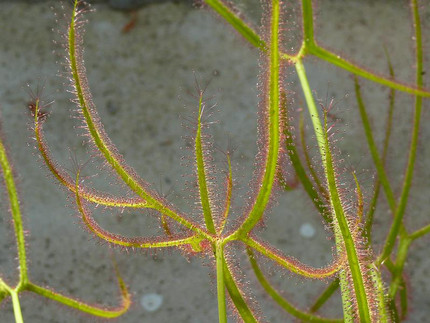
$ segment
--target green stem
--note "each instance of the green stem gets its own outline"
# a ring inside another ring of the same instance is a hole
[[[10,295],[12,299],[13,308],[15,320],[15,323],[23,323],[23,319],[18,295],[19,291],[18,292],[17,288],[14,289],[9,286],[0,278],[0,290]]]
[[[317,299],[314,304],[310,309],[310,312],[313,313],[318,311],[334,293],[339,287],[339,278],[335,278],[327,287],[321,294]]]
[[[311,158],[309,154],[309,150],[306,141],[305,128],[304,115],[303,111],[300,111],[299,124],[300,141],[301,143],[303,154],[304,155],[307,166],[319,192],[324,198],[327,202],[328,198],[328,193],[318,176],[312,164]]]
[[[219,323],[226,323],[227,321],[226,303],[225,290],[224,271],[223,242],[216,242],[216,258],[217,280],[217,289],[218,305]]]
[[[15,319],[15,323],[24,323],[21,311],[21,308],[18,295],[18,292],[14,290],[10,290],[10,294],[12,299],[14,314]]]
[[[257,323],[257,320],[252,312],[249,307],[247,303],[241,294],[241,292],[237,286],[224,258],[223,263],[225,284],[229,293],[230,297],[243,321],[247,323]]]
[[[369,302],[365,288],[365,285],[363,271],[357,251],[353,236],[350,231],[349,226],[342,204],[337,187],[333,161],[327,136],[327,133],[325,136],[325,168],[327,176],[327,182],[329,187],[330,199],[337,221],[334,221],[335,227],[335,231],[339,230],[347,254],[349,269],[351,273],[353,283],[354,293],[357,303],[360,321],[363,322],[371,322],[371,312],[369,306]],[[336,245],[342,244],[340,241],[336,241]]]
[[[374,189],[374,193],[371,201],[369,205],[369,210],[368,212],[364,229],[364,234],[366,238],[366,243],[370,248],[372,241],[372,236],[371,232],[373,225],[374,215],[376,207],[377,202],[379,195],[381,183],[379,177],[375,180]],[[385,134],[383,146],[382,159],[382,164],[385,165],[391,135],[393,120],[393,116],[395,101],[395,90],[390,88],[389,100],[388,115],[387,117]],[[384,47],[388,63],[389,72],[391,77],[394,78],[394,71],[388,52],[385,47]]]
[[[293,166],[295,172],[303,186],[304,189],[310,198],[314,205],[318,211],[324,218],[327,223],[331,223],[330,215],[320,195],[321,191],[315,189],[313,184],[309,178],[303,165],[299,157],[294,140],[293,139],[293,135],[291,132],[289,123],[288,108],[286,102],[285,93],[281,92],[281,106],[283,107],[281,111],[282,115],[282,119],[284,123],[283,129],[286,140],[286,146],[287,152]],[[324,196],[325,199],[328,196]]]
[[[296,69],[303,91],[313,126],[320,153],[322,159],[322,163],[324,166],[325,162],[324,141],[323,128],[319,117],[319,113],[317,107],[313,98],[311,89],[310,88],[309,83],[307,79],[305,68],[301,60],[298,60],[295,65]]]
[[[302,13],[303,29],[304,45],[306,49],[313,46],[315,44],[314,37],[313,18],[313,14],[312,1],[310,0],[302,0]],[[306,53],[306,50],[303,52]]]
[[[369,269],[373,285],[376,289],[376,295],[377,306],[379,310],[379,316],[378,318],[380,323],[385,322],[383,323],[391,322],[390,318],[390,314],[387,307],[386,300],[385,292],[385,287],[380,273],[377,268],[374,267]]]
[[[330,200],[336,219],[334,222],[336,242],[338,253],[342,250],[344,245],[348,260],[349,269],[351,272],[355,296],[360,317],[361,322],[371,322],[371,316],[364,281],[361,265],[358,256],[355,244],[345,215],[337,188],[335,172],[326,131],[328,130],[322,128],[321,122],[319,116],[307,79],[305,69],[300,59],[296,63],[296,68],[306,100],[311,118],[314,128],[314,132],[317,140],[330,194]],[[346,296],[344,299],[345,319],[346,321],[350,319],[346,312],[348,312],[349,304]],[[346,287],[347,283],[346,276],[341,273],[341,285]],[[342,292],[346,292],[346,288],[342,288]]]
[[[409,247],[412,241],[410,238],[401,238],[400,240],[396,258],[394,270],[391,275],[393,275],[388,294],[391,299],[394,299],[397,292],[402,282],[402,274],[403,270],[406,260],[408,252]]]
[[[8,194],[14,227],[15,231],[15,235],[17,243],[19,265],[20,275],[20,279],[19,283],[17,287],[17,291],[21,290],[28,282],[28,272],[26,258],[25,243],[25,239],[23,226],[21,213],[19,204],[19,200],[13,176],[13,172],[11,167],[9,163],[7,153],[4,144],[0,139],[0,162]]]
[[[408,311],[408,302],[407,287],[404,277],[402,277],[400,285],[400,292],[399,290],[400,298],[400,304],[401,312],[400,316],[401,320],[404,320],[406,318]]]
[[[216,12],[228,23],[242,35],[245,39],[249,41],[251,45],[263,51],[267,51],[267,47],[265,43],[255,31],[250,27],[239,17],[226,5],[222,1],[216,0],[204,0],[206,4],[210,6]]]
[[[280,119],[279,112],[279,46],[279,23],[280,7],[279,0],[272,0],[271,29],[270,62],[269,69],[270,73],[269,78],[269,85],[268,108],[267,114],[268,120],[267,156],[265,162],[264,173],[258,194],[250,211],[246,219],[237,231],[232,234],[228,239],[245,235],[250,232],[262,217],[270,198],[276,174],[280,142],[279,123]]]
[[[38,294],[63,304],[67,306],[71,307],[83,312],[93,315],[106,318],[115,318],[125,313],[128,309],[131,303],[129,296],[123,295],[123,302],[122,306],[117,309],[109,310],[89,305],[62,295],[45,288],[36,285],[32,283],[29,283],[26,289],[30,291]]]
[[[414,88],[400,83],[377,75],[355,65],[336,54],[324,49],[318,45],[313,46],[309,47],[308,52],[313,55],[326,61],[343,69],[356,75],[367,79],[374,82],[381,84],[399,91],[405,92],[419,97],[430,97],[430,91],[418,88]]]
[[[394,213],[396,209],[396,202],[393,191],[391,187],[384,167],[383,160],[380,159],[379,153],[374,140],[372,131],[363,100],[361,95],[360,86],[356,77],[354,78],[355,86],[355,91],[360,114],[362,121],[364,130],[368,144],[378,175],[378,179],[382,185],[384,189],[391,211]]]
[[[416,231],[409,235],[410,239],[414,240],[419,238],[429,233],[430,233],[430,224]]]

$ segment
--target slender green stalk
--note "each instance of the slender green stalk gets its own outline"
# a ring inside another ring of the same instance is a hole
[[[375,181],[374,187],[374,191],[372,199],[369,205],[364,231],[365,236],[367,245],[370,246],[372,242],[372,237],[371,230],[373,226],[374,214],[376,207],[377,202],[379,195],[381,183],[379,177]],[[395,89],[390,89],[389,99],[389,103],[388,112],[385,130],[385,135],[383,145],[382,160],[382,164],[385,165],[391,134],[393,122],[393,115],[395,103]],[[394,70],[388,52],[384,46],[390,75],[394,80]]]
[[[115,318],[125,313],[128,309],[131,303],[130,297],[123,298],[123,304],[120,308],[112,310],[108,310],[89,305],[62,295],[48,289],[39,286],[32,283],[29,283],[26,289],[32,292],[36,293],[45,297],[53,300],[65,305],[76,309],[83,312],[93,315],[105,318]]]
[[[11,288],[0,278],[0,301],[9,294],[11,296],[15,318],[15,322],[19,323],[23,322],[23,318],[18,294],[22,291],[29,290],[33,291],[42,295],[56,300],[62,303],[76,308],[93,315],[105,317],[117,317],[127,311],[130,305],[130,298],[125,285],[116,268],[117,276],[120,286],[124,302],[123,306],[118,309],[113,311],[90,306],[39,287],[29,281],[26,259],[24,232],[22,222],[22,218],[19,206],[19,201],[14,181],[12,168],[9,163],[6,151],[2,141],[0,139],[0,162],[10,201],[10,207],[13,219],[17,244],[20,273],[20,278],[16,288]],[[39,102],[37,100],[35,112],[37,118],[37,109]],[[78,307],[72,304],[80,304]]]
[[[247,40],[251,43],[250,44],[259,49],[265,51],[267,50],[266,44],[254,30],[250,27],[239,17],[225,4],[221,1],[217,0],[204,0],[207,5],[208,5],[216,12],[222,17]]]
[[[10,294],[12,299],[13,309],[14,311],[15,323],[23,323],[23,317],[21,312],[21,308],[19,300],[18,292],[14,290],[10,290]]]
[[[394,218],[400,219],[399,212],[404,212],[400,208],[395,199],[393,191],[384,168],[384,162],[386,154],[386,150],[384,149],[385,154],[381,160],[374,140],[372,131],[363,100],[362,100],[360,88],[357,78],[355,78],[355,90],[360,113],[368,144],[378,175],[378,180],[381,182],[390,207],[391,212],[394,214]],[[406,235],[406,230],[400,220],[396,229],[396,236],[399,231],[402,235]],[[391,243],[395,243],[394,230],[387,239]],[[377,261],[378,265],[388,256],[389,252],[385,253],[384,257],[380,256]],[[365,234],[370,235],[370,230],[368,226],[365,230],[367,230]],[[392,223],[396,222],[396,220]]]
[[[310,90],[303,64],[298,60],[296,64],[296,69],[300,80],[314,128],[315,135],[318,143],[321,157],[327,179],[331,203],[336,219],[334,223],[335,227],[335,234],[338,251],[342,250],[344,245],[348,260],[349,269],[351,273],[354,290],[354,296],[356,300],[361,322],[371,322],[372,315],[367,294],[365,288],[362,265],[359,260],[354,240],[349,228],[337,188],[336,178],[327,135],[327,129],[323,129],[321,123],[317,109]],[[349,311],[350,306],[348,298],[343,298],[344,302],[345,321],[352,320],[345,314]],[[344,286],[341,291],[345,292],[347,283],[346,276],[341,276],[341,284]]]
[[[342,204],[337,187],[336,178],[332,157],[327,134],[325,136],[325,168],[327,176],[327,181],[329,189],[331,204],[336,217],[335,230],[339,230],[343,240],[343,243],[347,253],[349,269],[351,273],[354,291],[354,295],[356,299],[359,316],[361,322],[371,322],[371,318],[372,316],[368,296],[365,289],[364,275],[362,265],[358,255],[356,246],[353,235],[350,230],[349,226]],[[340,244],[337,240],[336,245]],[[325,125],[327,122],[325,119]]]
[[[312,1],[310,0],[303,0],[301,1],[302,7],[302,14],[303,28],[304,46],[308,49],[313,46],[314,46],[315,42],[314,39],[313,16]]]
[[[18,294],[21,290],[27,286],[28,282],[28,273],[26,256],[24,232],[21,213],[19,205],[19,201],[13,176],[13,172],[8,160],[6,149],[1,139],[0,140],[0,162],[2,171],[8,194],[15,232],[15,236],[17,243],[19,266],[20,274],[18,286],[14,289],[11,288],[0,279],[0,285],[2,292],[6,291],[11,296],[12,300],[15,319],[16,323],[22,323],[23,319]]]
[[[317,45],[316,45],[309,48],[309,53],[328,62],[341,68],[358,76],[365,78],[369,80],[389,87],[393,89],[414,95],[418,97],[430,97],[430,91],[418,88],[414,88],[400,83],[387,78],[382,77],[355,65],[343,58],[338,55],[327,50]]]
[[[322,159],[322,163],[324,166],[325,162],[324,141],[325,143],[324,137],[323,130],[317,107],[313,98],[311,89],[310,88],[309,83],[307,79],[305,68],[301,60],[298,60],[295,65],[295,66],[305,98],[313,126],[320,153]]]
[[[361,118],[362,120],[363,126],[368,144],[378,175],[378,178],[381,183],[383,187],[391,210],[394,213],[396,209],[396,202],[393,191],[390,185],[384,166],[375,143],[367,114],[364,103],[361,96],[360,87],[357,78],[354,78],[355,84],[355,91],[356,95]]]
[[[18,295],[19,291],[17,291],[17,288],[12,288],[9,286],[0,278],[0,289],[2,293],[1,294],[5,297],[6,295],[10,295],[12,299],[15,321],[17,323],[23,323],[23,317],[21,312],[21,308]]]
[[[21,213],[19,204],[19,200],[13,176],[13,171],[8,160],[7,153],[4,144],[0,139],[0,162],[7,191],[10,203],[10,208],[12,215],[13,222],[15,231],[15,236],[17,243],[18,256],[20,276],[19,283],[17,289],[18,291],[28,283],[28,273],[26,257],[25,243],[24,232]]]
[[[309,150],[307,146],[306,140],[305,129],[304,116],[303,111],[300,111],[299,124],[300,141],[301,143],[303,154],[305,158],[306,164],[319,192],[324,198],[326,200],[328,200],[328,193],[326,189],[322,184],[322,183],[317,174],[312,164],[311,158],[309,154]]]
[[[400,295],[400,303],[401,313],[400,317],[402,321],[403,320],[406,318],[408,311],[408,301],[407,288],[404,277],[402,277],[402,281],[401,281],[399,293]]]
[[[396,323],[400,322],[400,317],[394,300],[390,300],[389,306],[392,316],[392,322]]]
[[[319,115],[307,78],[304,66],[301,60],[298,60],[295,66],[305,98],[313,126],[316,139],[319,149],[320,155],[326,176],[328,178],[327,172],[325,138]],[[346,272],[342,269],[339,275],[342,294],[342,298],[345,322],[352,322],[353,317],[351,299],[352,295],[348,287]],[[344,249],[342,245],[339,241],[341,239],[339,231],[335,227],[334,231],[335,231],[336,246],[338,253],[343,251]]]
[[[313,313],[318,311],[334,293],[339,287],[339,279],[337,278],[333,280],[321,294],[317,299],[314,304],[310,309],[310,312]]]
[[[271,195],[273,185],[276,174],[280,142],[279,125],[279,88],[279,32],[279,19],[280,11],[279,0],[272,0],[271,15],[271,39],[270,44],[269,83],[268,88],[269,92],[268,99],[268,109],[267,113],[268,119],[267,155],[264,168],[264,173],[258,194],[246,219],[237,231],[231,237],[237,237],[246,234],[251,231],[254,226],[259,222],[264,212]]]
[[[227,321],[226,303],[225,292],[224,269],[223,245],[222,242],[216,242],[216,260],[217,282],[217,287],[218,305],[219,323],[226,323]]]
[[[429,233],[430,233],[430,224],[417,230],[411,234],[409,236],[410,239],[413,240],[417,239]]]
[[[389,289],[388,296],[392,299],[394,299],[397,292],[402,283],[402,276],[403,270],[406,260],[409,247],[412,241],[410,238],[401,238],[400,240],[396,258],[394,270],[392,273],[392,280]]]
[[[250,309],[247,303],[243,297],[238,287],[237,286],[224,258],[223,264],[224,272],[224,276],[225,284],[229,293],[230,297],[243,321],[247,323],[257,323],[257,319],[253,313]]]
[[[376,290],[376,299],[377,303],[378,313],[379,317],[378,318],[379,322],[391,322],[391,316],[388,310],[385,287],[382,279],[381,274],[376,267],[370,268],[370,274],[373,286]]]

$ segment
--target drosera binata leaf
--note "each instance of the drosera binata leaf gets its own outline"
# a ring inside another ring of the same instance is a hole
[[[202,138],[202,115],[204,111],[203,92],[202,90],[199,90],[199,104],[198,113],[197,128],[195,142],[195,152],[197,171],[198,182],[200,197],[201,204],[206,226],[209,232],[213,234],[216,232],[214,223],[213,218],[213,213],[210,198],[211,193],[209,190],[209,184],[207,178],[207,171],[203,145]]]
[[[130,166],[127,165],[123,160],[117,149],[107,135],[101,122],[89,90],[88,82],[83,63],[83,58],[82,45],[83,41],[81,33],[83,28],[83,22],[81,17],[83,9],[79,9],[78,6],[82,1],[75,0],[68,30],[68,39],[67,48],[69,56],[68,61],[68,65],[72,78],[72,84],[76,98],[76,102],[85,122],[86,129],[91,137],[92,141],[106,161],[129,188],[133,191],[146,202],[148,206],[173,219],[187,228],[203,236],[210,237],[207,233],[192,222],[176,212],[167,202],[160,198],[148,188],[148,184],[139,177]]]
[[[272,4],[270,10],[270,48],[268,62],[268,77],[269,81],[267,87],[267,104],[265,113],[267,120],[267,134],[267,138],[264,138],[265,142],[265,159],[261,181],[258,192],[244,221],[238,229],[226,239],[231,239],[247,235],[261,219],[269,201],[277,172],[277,167],[280,142],[280,112],[280,82],[279,77],[280,69],[279,46],[280,0],[272,0]]]
[[[346,279],[352,281],[341,287],[350,289],[349,293],[352,298],[352,304],[354,308],[354,316],[361,322],[370,322],[381,319],[378,308],[373,302],[375,289],[371,286],[369,286],[371,271],[368,267],[368,260],[365,259],[365,250],[359,250],[361,244],[360,240],[360,236],[355,228],[351,225],[349,221],[339,194],[333,159],[328,136],[327,114],[324,110],[324,144],[325,162],[324,166],[326,171],[328,189],[333,212],[335,216],[334,225],[337,249],[345,248],[348,261],[348,265],[343,269],[346,273]],[[344,303],[344,308],[350,305]],[[347,282],[340,282],[345,284]]]

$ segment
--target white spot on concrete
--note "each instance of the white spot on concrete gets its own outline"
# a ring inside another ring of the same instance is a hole
[[[312,224],[308,223],[305,223],[301,225],[300,229],[300,233],[303,237],[307,238],[311,238],[315,235],[316,231]]]
[[[140,302],[142,306],[145,310],[149,312],[153,312],[159,309],[161,306],[163,302],[163,296],[159,294],[153,293],[149,293],[142,296]]]

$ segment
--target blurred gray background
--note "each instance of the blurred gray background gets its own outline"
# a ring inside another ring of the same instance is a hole
[[[256,153],[259,55],[227,25],[209,10],[196,8],[188,1],[111,1],[94,1],[95,13],[89,13],[85,36],[85,59],[91,90],[106,130],[128,163],[159,192],[186,214],[195,214],[192,183],[189,143],[197,106],[195,79],[203,86],[210,82],[206,92],[208,104],[218,103],[209,121],[218,121],[210,130],[217,147],[225,152],[230,142],[236,149],[233,157],[235,184],[233,221],[239,217],[253,172]],[[53,156],[66,169],[73,169],[69,156],[76,155],[82,162],[89,159],[77,119],[69,118],[73,108],[61,64],[64,60],[61,38],[66,24],[62,15],[71,10],[68,5],[47,1],[0,1],[0,100],[3,136],[9,148],[17,178],[27,237],[30,278],[37,283],[89,303],[116,306],[120,298],[109,254],[115,252],[121,273],[133,296],[133,307],[117,322],[217,322],[216,287],[212,259],[182,256],[179,251],[123,251],[109,246],[90,235],[82,225],[73,204],[42,164],[35,150],[27,105],[30,99],[26,89],[28,83],[33,89],[44,84],[44,98],[56,101],[45,125],[46,137]],[[414,59],[411,16],[407,1],[349,1],[320,1],[315,4],[316,38],[321,44],[382,75],[388,74],[383,45],[387,48],[395,68],[396,78],[406,83],[414,83]],[[277,199],[256,235],[305,263],[320,267],[330,262],[333,241],[301,187],[291,192],[276,194]],[[374,171],[357,110],[352,79],[348,73],[314,58],[308,58],[305,65],[316,97],[324,103],[333,97],[336,103],[333,113],[339,120],[337,124],[339,152],[338,159],[344,158],[342,167],[357,169],[368,202],[371,198]],[[429,164],[429,104],[425,100],[416,172],[406,217],[407,228],[411,231],[430,222],[428,206],[430,173]],[[428,236],[412,245],[406,269],[412,307],[407,322],[425,322],[430,306]],[[413,97],[398,93],[396,99],[395,122],[388,162],[388,172],[397,194],[406,161],[413,104]],[[95,217],[104,228],[129,236],[151,236],[163,234],[158,218],[148,211],[99,210],[95,211]],[[240,244],[229,247],[229,254],[241,267],[239,281],[263,322],[294,322],[291,316],[282,312],[264,293],[253,275]],[[271,282],[301,309],[309,307],[327,284],[295,277],[266,260],[261,262]],[[33,294],[23,293],[20,297],[25,321],[30,322],[90,322],[99,320]],[[17,279],[16,247],[4,192],[0,220],[0,276],[11,284]],[[379,145],[382,139],[388,102],[388,89],[362,80],[363,93]],[[100,175],[86,180],[99,189],[119,194],[124,192],[110,172],[95,160],[85,168],[86,175]],[[296,50],[300,33],[300,7],[295,3],[287,6],[283,37],[288,50]],[[390,216],[385,198],[381,193],[374,229],[376,254],[389,228]],[[296,123],[299,109],[304,107],[304,100],[294,70],[289,68],[285,76]],[[258,1],[236,1],[238,7],[254,26],[259,26],[261,11]],[[13,322],[12,303],[5,300],[0,306],[0,322]],[[321,310],[326,315],[341,315],[338,295]],[[423,30],[429,30],[430,11],[422,1]],[[219,170],[225,170],[225,156],[216,151],[213,162]],[[316,144],[308,127],[308,144],[313,155],[317,153]],[[134,27],[122,32],[133,16],[137,17]],[[315,229],[314,235],[307,236],[300,230],[305,227]],[[424,33],[424,49],[428,49],[428,33]],[[134,12],[114,9],[139,8]]]

